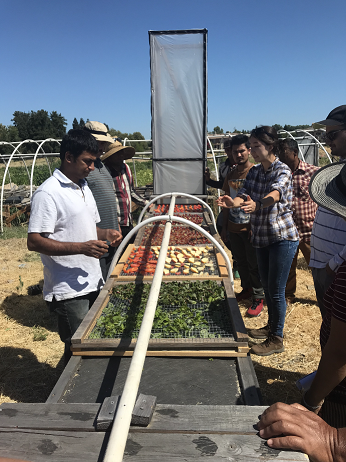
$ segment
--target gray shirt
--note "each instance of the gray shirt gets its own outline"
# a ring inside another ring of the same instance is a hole
[[[95,162],[95,169],[88,175],[87,179],[88,185],[91,190],[96,202],[101,220],[97,226],[102,229],[114,229],[119,231],[118,215],[117,210],[117,201],[114,188],[113,180],[109,172],[99,158]]]

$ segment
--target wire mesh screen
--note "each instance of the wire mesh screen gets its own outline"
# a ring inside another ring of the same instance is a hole
[[[187,304],[183,306],[165,305],[157,306],[153,327],[150,338],[173,338],[177,339],[200,338],[212,338],[233,337],[231,321],[227,309],[227,304],[226,300],[221,300],[216,302],[208,303]],[[110,300],[89,336],[90,339],[107,338],[137,338],[139,333],[139,328],[138,324],[143,317],[143,313],[129,301],[112,296]]]

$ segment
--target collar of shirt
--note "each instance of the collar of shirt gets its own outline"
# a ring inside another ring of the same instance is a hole
[[[53,176],[61,183],[73,185],[76,185],[76,184],[62,173],[60,169],[55,169],[54,173],[53,171]],[[81,179],[80,182],[80,184],[77,184],[78,187],[82,188],[87,185],[87,183],[85,179]]]

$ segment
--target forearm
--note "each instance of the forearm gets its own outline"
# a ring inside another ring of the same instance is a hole
[[[261,203],[263,204],[263,208],[269,207],[274,204],[278,202],[280,199],[280,194],[277,190],[270,192],[270,193],[262,198],[261,199]]]
[[[42,237],[38,238],[29,234],[27,244],[29,250],[38,252],[45,255],[54,256],[61,256],[83,254],[83,247],[84,243],[72,242],[61,242],[51,239]]]
[[[218,180],[218,181],[211,179],[210,179],[205,183],[209,186],[218,189],[222,189],[224,181],[222,180]]]
[[[343,355],[340,355],[340,352],[334,351],[332,349],[328,349],[328,343],[323,352],[317,372],[313,382],[310,388],[305,395],[305,401],[311,406],[317,406],[346,376],[346,361]]]
[[[143,207],[146,205],[147,201],[136,193],[134,190],[131,190],[131,198],[136,205]]]
[[[344,462],[346,459],[346,428],[338,428],[340,429],[336,429],[336,437],[333,442],[333,461],[336,462]]]
[[[107,241],[107,239],[108,229],[104,229],[100,228],[97,227],[97,236],[99,240],[102,240]]]

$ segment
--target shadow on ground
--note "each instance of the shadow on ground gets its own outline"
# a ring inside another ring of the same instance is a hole
[[[57,320],[55,316],[51,314],[47,307],[42,294],[36,295],[30,295],[13,293],[13,294],[6,297],[0,306],[0,309],[7,317],[16,321],[23,326],[30,327],[39,326],[53,332],[57,332]]]
[[[24,348],[0,347],[0,392],[4,395],[15,401],[22,402],[45,402],[62,372],[64,366],[62,357],[56,368],[44,363],[40,363],[35,356],[30,350]]]

